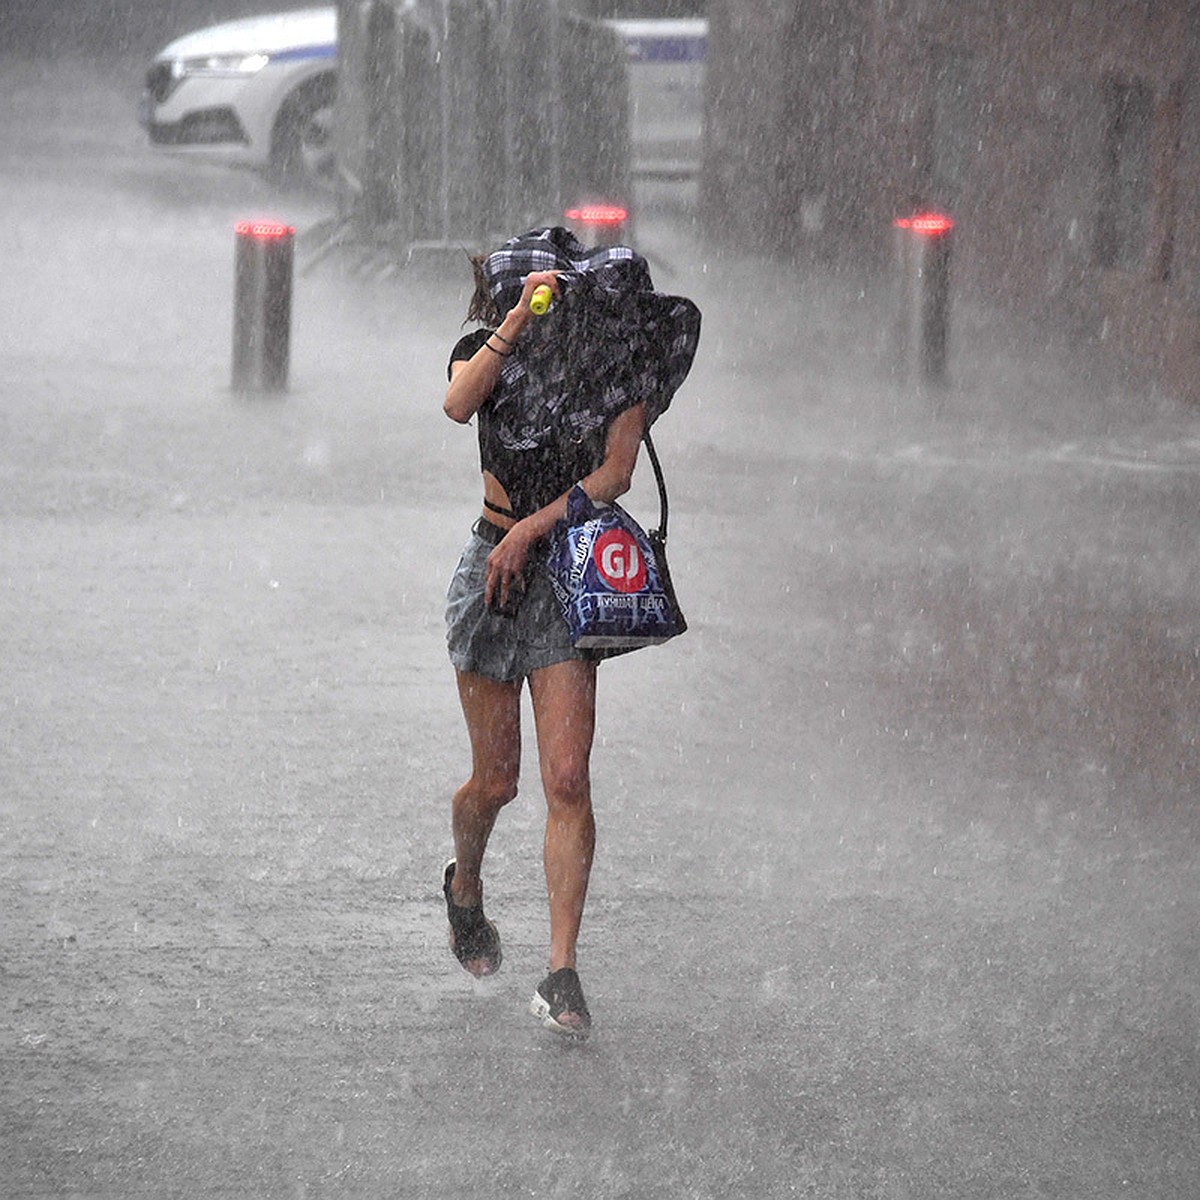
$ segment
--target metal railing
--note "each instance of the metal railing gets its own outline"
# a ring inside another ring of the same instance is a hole
[[[402,259],[424,248],[488,247],[496,238],[543,223],[559,223],[565,204],[596,197],[628,198],[631,188],[628,81],[624,46],[617,33],[553,0],[342,0],[339,6],[339,86],[334,119],[340,186],[338,237],[365,240]]]

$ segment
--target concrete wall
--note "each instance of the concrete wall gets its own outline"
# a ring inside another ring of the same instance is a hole
[[[1173,389],[1200,399],[1200,234],[1193,214],[1200,209],[1200,122],[1195,83],[1200,62],[1200,6],[1193,0],[1107,0],[1049,5],[1023,0],[999,4],[942,0],[712,0],[703,209],[708,228],[735,244],[885,267],[891,217],[917,206],[943,206],[956,217],[955,286],[1112,343],[1157,374]],[[1137,218],[1118,225],[1120,252],[1114,260],[1112,212],[1129,209]]]

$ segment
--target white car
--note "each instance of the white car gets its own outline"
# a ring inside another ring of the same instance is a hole
[[[203,29],[172,41],[154,60],[148,72],[139,115],[153,146],[210,161],[265,170],[283,182],[325,178],[333,168],[332,113],[336,88],[337,10],[331,6],[237,20]]]

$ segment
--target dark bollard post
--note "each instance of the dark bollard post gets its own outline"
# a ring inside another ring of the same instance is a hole
[[[902,370],[911,378],[915,374],[923,382],[941,384],[946,381],[949,307],[949,275],[953,222],[949,216],[933,212],[926,212],[895,220],[899,281],[899,352]]]
[[[289,360],[294,239],[295,227],[275,222],[245,221],[236,225],[235,301],[233,343],[232,385],[236,392],[277,392],[286,390]]]

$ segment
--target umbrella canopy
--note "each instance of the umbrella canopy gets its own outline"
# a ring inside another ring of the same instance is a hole
[[[690,369],[699,341],[700,311],[689,299],[655,293],[646,260],[627,246],[584,247],[568,229],[551,226],[514,237],[486,259],[483,272],[502,315],[520,299],[524,278],[532,272],[558,270],[562,295],[546,315],[531,324],[515,353],[507,358],[493,394],[493,414],[499,439],[511,449],[532,449],[566,439],[577,440],[605,426],[622,411],[645,402],[647,428],[665,411]]]

